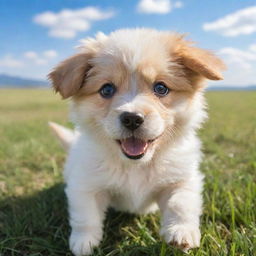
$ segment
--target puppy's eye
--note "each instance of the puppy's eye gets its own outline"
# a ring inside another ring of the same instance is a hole
[[[158,82],[154,84],[153,89],[156,95],[161,97],[166,96],[169,92],[169,88],[162,82]]]
[[[103,85],[99,91],[100,95],[104,98],[110,98],[115,94],[116,90],[116,89],[115,85],[114,85],[110,83],[107,83]]]

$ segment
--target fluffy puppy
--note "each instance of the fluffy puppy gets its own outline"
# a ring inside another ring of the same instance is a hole
[[[49,75],[55,90],[61,94],[64,99],[71,98],[71,115],[77,131],[73,133],[55,125],[51,125],[60,137],[64,146],[70,150],[65,167],[66,192],[68,200],[71,228],[70,247],[75,256],[90,255],[94,247],[99,245],[103,234],[103,221],[108,207],[137,214],[143,214],[160,209],[161,215],[161,228],[160,233],[167,243],[171,243],[184,250],[199,246],[200,240],[199,220],[202,209],[202,201],[201,194],[203,177],[199,170],[199,165],[201,157],[200,144],[196,131],[206,117],[203,93],[205,79],[216,80],[222,79],[221,71],[225,68],[221,60],[208,51],[194,47],[192,43],[187,41],[179,34],[146,29],[127,29],[115,31],[108,36],[100,33],[94,38],[83,40],[79,53],[60,63]]]

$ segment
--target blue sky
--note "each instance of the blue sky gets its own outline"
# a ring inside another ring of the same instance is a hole
[[[177,31],[183,33],[188,33],[188,38],[198,42],[199,46],[213,50],[226,61],[229,68],[225,75],[225,80],[220,84],[243,86],[256,83],[256,0],[213,0],[131,0],[127,1],[107,0],[98,1],[88,0],[0,0],[0,72],[25,77],[44,79],[46,75],[55,64],[75,52],[74,47],[79,44],[79,40],[89,36],[93,36],[98,30],[107,33],[117,29],[131,27],[148,27],[163,30]]]

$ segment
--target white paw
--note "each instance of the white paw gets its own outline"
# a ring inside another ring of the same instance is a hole
[[[179,248],[185,252],[192,248],[199,247],[200,243],[201,234],[198,226],[191,224],[176,224],[169,227],[163,227],[160,233],[164,238],[166,242],[171,244]]]
[[[96,247],[99,245],[101,238],[102,237],[97,234],[94,234],[90,232],[78,232],[72,231],[69,241],[70,248],[71,250],[75,256],[83,256],[92,254],[94,247]]]

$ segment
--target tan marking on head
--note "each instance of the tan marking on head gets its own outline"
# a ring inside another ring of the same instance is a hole
[[[102,87],[104,85],[108,83],[112,84],[116,87],[117,91],[116,93],[119,94],[124,91],[128,89],[128,81],[130,77],[127,68],[123,65],[122,61],[112,56],[99,56],[91,59],[89,63],[92,67],[87,73],[83,86],[76,95],[74,95],[73,99],[78,100],[83,100],[88,96],[99,95],[99,91]],[[113,99],[108,99],[109,102]]]

